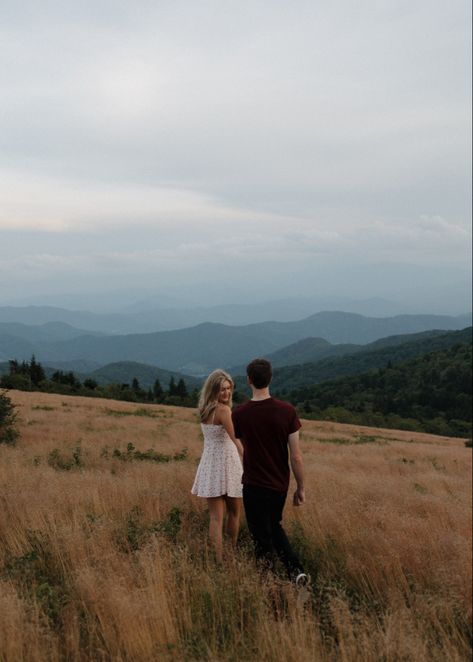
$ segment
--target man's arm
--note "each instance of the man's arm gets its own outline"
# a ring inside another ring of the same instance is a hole
[[[305,496],[304,481],[302,455],[299,443],[299,432],[297,431],[290,434],[288,438],[288,442],[290,457],[290,464],[297,484],[297,488],[294,494],[293,503],[296,506],[302,505],[305,501]]]

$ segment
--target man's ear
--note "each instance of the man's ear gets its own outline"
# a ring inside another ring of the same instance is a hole
[[[252,386],[252,383],[249,377],[247,375],[247,384],[250,386]]]

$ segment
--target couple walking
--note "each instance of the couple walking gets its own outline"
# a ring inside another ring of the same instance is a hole
[[[199,411],[204,440],[204,448],[192,489],[193,494],[207,499],[210,517],[209,535],[218,560],[222,560],[222,533],[225,514],[227,510],[226,532],[235,545],[239,530],[242,496],[248,526],[258,560],[272,568],[275,554],[284,565],[290,578],[300,586],[308,581],[300,562],[291,547],[281,523],[290,478],[289,461],[297,484],[292,503],[297,507],[305,502],[301,451],[299,447],[299,431],[301,424],[292,405],[272,398],[269,391],[272,374],[271,364],[266,359],[255,359],[247,367],[248,382],[252,391],[252,399],[232,411],[233,380],[223,370],[216,370],[209,375],[202,389],[199,404]]]

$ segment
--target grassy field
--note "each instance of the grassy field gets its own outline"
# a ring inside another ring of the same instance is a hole
[[[461,440],[416,433],[356,427],[324,422],[303,422],[302,442],[307,476],[307,504],[299,510],[287,505],[285,526],[314,579],[313,600],[302,610],[297,608],[295,591],[282,580],[257,574],[244,525],[237,553],[227,550],[224,566],[216,566],[206,542],[207,517],[204,500],[190,496],[190,489],[201,450],[202,438],[194,410],[34,393],[9,392],[18,407],[20,435],[16,447],[0,446],[0,661],[7,662],[58,660],[123,661],[171,660],[398,661],[450,661],[470,659],[471,615],[471,452]]]

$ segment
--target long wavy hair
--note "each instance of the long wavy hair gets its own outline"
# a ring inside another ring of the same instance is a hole
[[[231,394],[229,403],[230,409],[232,406],[232,395],[234,387],[234,383],[229,374],[220,369],[216,369],[208,376],[201,390],[199,398],[198,407],[200,419],[201,422],[205,422],[210,419],[216,408],[218,403],[218,399],[222,383],[225,381],[229,382],[231,386]]]

